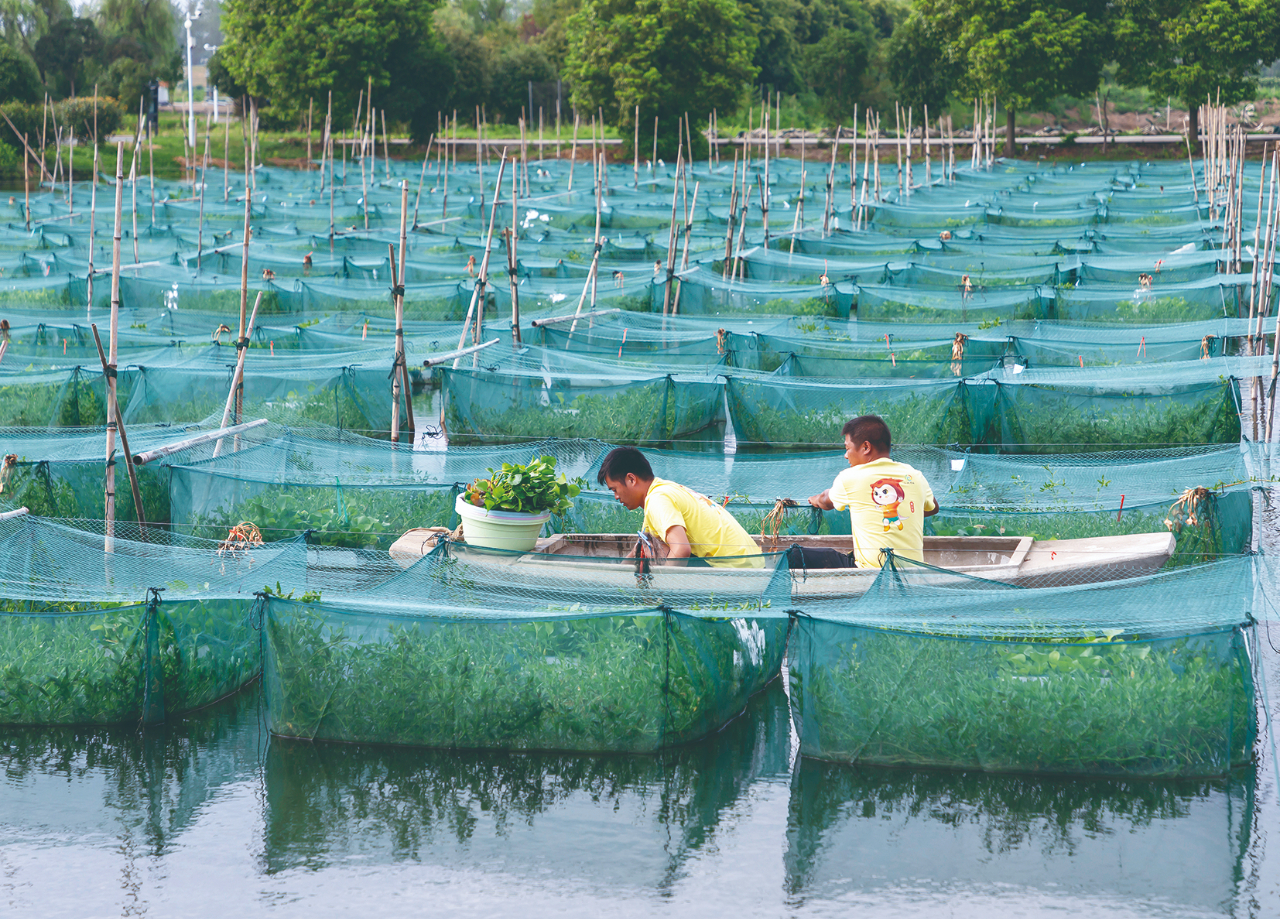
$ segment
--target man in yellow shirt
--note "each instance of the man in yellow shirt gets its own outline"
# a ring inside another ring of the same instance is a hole
[[[882,566],[881,549],[888,548],[903,557],[923,562],[923,518],[937,514],[939,507],[925,476],[917,469],[890,459],[891,435],[887,425],[879,416],[868,415],[855,418],[844,425],[845,455],[851,468],[842,471],[829,489],[809,498],[810,505],[826,510],[850,510],[856,567],[878,568]]]
[[[624,506],[631,510],[644,507],[643,532],[654,535],[667,544],[669,564],[683,564],[692,556],[716,567],[764,567],[761,551],[752,538],[728,511],[706,497],[682,485],[655,477],[647,459],[633,447],[618,447],[605,456],[597,476],[598,482],[607,486]]]

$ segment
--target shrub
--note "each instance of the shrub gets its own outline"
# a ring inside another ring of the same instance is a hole
[[[107,96],[96,97],[78,97],[62,101],[55,105],[55,112],[59,124],[73,133],[80,140],[92,140],[95,136],[95,101],[96,113],[97,138],[102,141],[119,127],[122,119],[121,109],[115,99]]]

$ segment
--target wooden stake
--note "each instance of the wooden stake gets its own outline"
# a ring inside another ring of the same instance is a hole
[[[395,352],[392,375],[391,443],[398,444],[400,435],[400,390],[403,382],[406,397],[410,397],[410,386],[405,360],[403,324],[404,274],[404,255],[407,243],[406,235],[408,191],[407,179],[401,181],[400,248],[400,261],[397,267],[395,249],[389,245],[389,265],[392,276],[393,302],[396,330]]]
[[[242,323],[242,337],[243,347],[238,347],[237,364],[234,372],[219,429],[228,428],[228,421],[234,408],[238,420],[243,407],[243,390],[244,368],[248,350],[248,341],[252,333],[257,313],[265,291],[258,291],[252,311],[246,325]],[[225,440],[220,438],[216,443],[213,455],[215,458],[220,457]],[[239,448],[239,434],[235,434],[235,450]]]
[[[114,391],[109,395],[113,402],[112,407],[121,441],[138,524],[145,535],[147,523],[132,453],[128,443],[126,429],[121,415],[117,396]],[[114,378],[114,368],[109,362],[102,345],[97,325],[91,323],[91,328],[105,378]]]
[[[484,293],[487,281],[487,271],[498,202],[500,195],[495,193],[492,204],[488,230],[485,242],[485,248],[472,296],[459,341],[458,348],[463,348],[467,333],[471,329],[473,316],[482,315],[484,308]],[[507,161],[507,151],[504,146],[499,168],[497,188],[501,189],[501,183]],[[458,366],[459,358],[454,361],[454,369]],[[480,344],[477,339],[473,344]]]
[[[111,554],[114,550],[115,516],[115,441],[118,428],[116,371],[117,365],[120,298],[120,256],[122,201],[122,144],[117,144],[116,183],[110,311],[108,366],[104,371],[107,393],[106,467],[104,497],[105,551]]]
[[[435,135],[431,135],[425,152],[421,171],[419,184],[415,198],[413,225],[415,229],[418,225],[419,205],[432,144]]]
[[[521,345],[517,267],[517,255],[518,211],[516,195],[516,181],[513,173],[512,198],[512,225],[505,234],[506,238],[507,267],[509,280],[512,311],[511,322],[511,328],[513,349],[519,349]]]

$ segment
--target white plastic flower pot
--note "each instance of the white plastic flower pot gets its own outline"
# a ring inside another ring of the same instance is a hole
[[[498,510],[487,510],[482,506],[476,506],[466,501],[464,495],[460,494],[456,497],[455,507],[463,522],[464,539],[468,544],[482,547],[518,551],[529,551],[533,549],[545,522],[550,519],[551,512],[529,513]]]

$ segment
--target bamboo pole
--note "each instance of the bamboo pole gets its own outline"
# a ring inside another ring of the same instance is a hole
[[[734,161],[730,192],[725,242],[725,255],[722,270],[722,278],[728,281],[732,258],[732,249],[734,230],[734,221],[737,198],[737,180],[739,152],[735,146],[734,153]]]
[[[676,212],[679,188],[679,176],[683,160],[683,140],[678,147],[678,154],[676,166],[677,178],[673,186],[673,196],[672,200],[666,277],[664,294],[663,313],[664,318],[669,314],[672,301],[673,287],[672,283],[674,274],[675,263],[676,227]]]
[[[42,143],[41,155],[37,158],[35,153],[31,149],[28,142],[28,138],[17,129],[7,115],[0,108],[0,117],[3,117],[14,133],[23,144],[24,149],[29,156],[36,158],[41,170],[42,175],[47,176],[52,184],[55,182],[54,176],[49,172],[44,163],[44,147]]]
[[[406,399],[411,402],[411,386],[406,367],[403,324],[405,254],[407,236],[408,182],[401,180],[400,255],[398,267],[394,248],[389,245],[389,263],[392,276],[393,303],[396,327],[395,338],[395,352],[392,375],[391,443],[398,444],[400,436],[400,391],[403,383]],[[410,420],[412,408],[408,408],[405,420]]]
[[[88,244],[87,308],[92,313],[93,303],[93,286],[95,238],[96,196],[97,183],[91,183],[91,204],[89,221]],[[95,144],[94,152],[93,173],[97,172],[97,163],[98,149]]]
[[[140,153],[141,133],[136,138],[131,159],[130,174],[129,178],[131,195],[131,208],[132,236],[135,264],[140,261],[137,224],[137,163]]]
[[[487,269],[492,246],[492,238],[500,194],[494,194],[484,252],[460,338],[458,348],[463,348],[467,333],[471,327],[473,317],[477,312],[482,314],[484,307],[484,292],[487,281]],[[504,146],[500,162],[497,187],[501,188],[501,183],[507,161],[507,151]],[[456,358],[453,367],[458,367]]]
[[[117,395],[113,386],[110,396],[113,401],[112,407],[118,430],[125,459],[128,477],[138,523],[144,534],[147,524],[133,457],[127,438],[127,432],[120,411]],[[104,375],[110,377],[114,376],[114,369],[109,363],[101,341],[97,325],[91,323],[91,328]]]
[[[824,239],[830,235],[832,214],[834,203],[834,177],[841,127],[838,123],[836,134],[836,142],[832,145],[832,149],[829,168],[826,181],[824,209],[822,230]]]
[[[117,363],[120,296],[120,253],[123,180],[122,144],[117,144],[116,179],[109,336],[108,365],[104,371],[107,393],[106,461],[104,499],[105,541],[104,548],[107,553],[114,552],[115,510],[115,444],[118,427],[117,402]]]
[[[249,248],[251,236],[251,209],[252,195],[250,161],[246,157],[245,168],[245,182],[243,231],[242,244],[242,259],[240,285],[239,321],[237,340],[237,347],[242,353],[247,350],[249,329],[246,325],[246,314],[248,306],[248,286]],[[236,414],[235,419],[238,424],[243,404],[243,394],[233,385],[232,393],[234,400]]]
[[[513,349],[519,349],[521,345],[521,333],[520,328],[517,267],[517,235],[518,213],[516,194],[516,183],[513,175],[512,200],[512,221],[511,226],[505,234],[506,240],[507,269],[509,281],[512,308],[511,327]]]
[[[234,407],[237,427],[242,409],[244,367],[249,348],[248,344],[264,292],[259,290],[246,325],[242,324],[243,333],[237,344],[237,363],[233,375],[220,425],[220,429],[226,429]],[[220,439],[216,443],[213,455],[216,459],[220,455],[225,441]],[[237,433],[235,440],[237,447],[239,437]]]
[[[150,207],[150,225],[153,229],[155,225],[155,192],[154,169],[154,151],[155,143],[153,137],[148,144],[148,165],[149,173],[151,202]]]
[[[23,140],[24,150],[24,217],[25,227],[28,233],[31,229],[30,202],[29,145],[28,147],[27,138],[24,134]]]
[[[480,109],[477,105],[476,110],[476,126],[477,130],[476,145],[477,180],[479,188],[479,211],[482,215],[485,205],[485,188],[483,178],[482,123]],[[488,254],[486,250],[486,258]]]
[[[573,184],[574,172],[576,165],[576,155],[578,143],[578,134],[580,123],[580,116],[575,108],[574,115],[574,123],[572,140],[571,145],[571,163],[570,167],[567,187],[567,191],[571,192]]]
[[[141,466],[160,458],[207,443],[217,441],[227,436],[238,435],[269,423],[267,419],[258,419],[237,426],[223,428],[216,431],[207,432],[148,451],[133,456],[134,466]]]
[[[433,134],[429,138],[421,169],[420,178],[414,205],[413,228],[418,227],[419,205],[432,145],[435,135]]]
[[[384,156],[384,161],[386,178],[389,182],[391,177],[388,134],[385,116],[385,109],[381,109],[379,113],[382,121]]]
[[[1271,190],[1268,197],[1267,231],[1264,246],[1263,265],[1255,335],[1257,343],[1256,351],[1265,355],[1265,338],[1263,322],[1270,305],[1277,224],[1277,218],[1280,214],[1280,198],[1273,195],[1277,187],[1277,167],[1280,163],[1280,148],[1273,151]],[[1261,415],[1263,394],[1261,377],[1254,376],[1255,411]]]
[[[769,247],[770,236],[769,229],[769,207],[771,195],[770,180],[770,142],[770,107],[766,105],[763,114],[764,146],[763,181],[759,186],[762,215],[762,226],[765,249]]]
[[[595,172],[596,220],[593,241],[593,254],[587,277],[575,311],[575,318],[570,328],[570,335],[576,330],[577,321],[576,316],[582,312],[583,304],[589,291],[591,296],[591,310],[594,311],[597,295],[597,284],[599,257],[602,246],[600,237],[602,194],[602,179],[600,169],[604,162],[597,162]]]
[[[199,202],[198,242],[197,255],[197,275],[202,271],[203,237],[203,219],[205,195],[207,184],[207,170],[209,162],[210,140],[208,123],[206,125],[206,134],[204,151],[202,163]]]
[[[597,306],[598,285],[598,264],[599,252],[602,248],[601,227],[602,197],[607,179],[607,164],[606,157],[601,144],[601,151],[599,155],[595,193],[596,218],[593,249],[595,253],[595,269],[590,272],[590,288],[591,292],[590,307],[593,311]],[[601,137],[603,141],[603,118],[599,120]]]
[[[691,209],[686,212],[686,220],[684,228],[684,240],[680,271],[684,272],[688,267],[691,232],[693,227],[693,217],[696,212],[696,207],[700,183],[695,180],[695,185]],[[675,297],[672,307],[673,316],[678,314],[683,279],[677,278]]]

